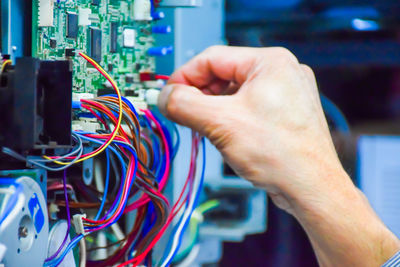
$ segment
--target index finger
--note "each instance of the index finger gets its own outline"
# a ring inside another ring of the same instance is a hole
[[[260,48],[221,46],[212,46],[192,59],[175,72],[170,78],[169,83],[179,83],[200,88],[205,88],[208,86],[222,81],[233,82],[240,86],[260,70],[256,66],[273,67],[279,60],[288,61],[292,61],[298,64],[297,58],[289,51],[283,47]]]
[[[243,84],[251,73],[257,59],[260,55],[261,49],[254,48],[219,46],[212,46],[192,59],[175,72],[170,78],[169,83],[180,83],[199,88],[203,88],[219,80],[236,82],[240,85]]]

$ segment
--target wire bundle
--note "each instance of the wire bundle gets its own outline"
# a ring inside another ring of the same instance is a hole
[[[205,157],[204,140],[197,133],[193,133],[189,171],[179,197],[171,207],[163,192],[167,184],[171,169],[171,165],[179,146],[179,135],[175,125],[163,120],[150,110],[140,110],[141,115],[128,100],[122,96],[117,85],[107,72],[92,59],[83,53],[78,54],[91,64],[112,86],[116,93],[91,99],[81,100],[81,109],[78,113],[96,118],[102,126],[102,130],[95,132],[74,131],[72,136],[75,143],[74,148],[63,155],[55,154],[41,157],[25,156],[4,147],[3,152],[29,164],[52,171],[64,171],[62,187],[54,185],[51,190],[63,190],[65,202],[55,202],[67,209],[68,231],[60,247],[45,261],[44,266],[58,266],[68,253],[80,243],[81,247],[81,265],[85,265],[86,252],[104,248],[91,246],[87,251],[85,241],[90,240],[87,235],[101,231],[107,233],[109,227],[119,227],[118,222],[127,216],[136,218],[128,234],[105,248],[113,247],[112,254],[99,261],[87,260],[87,266],[136,265],[145,263],[151,267],[153,259],[151,252],[170,226],[173,230],[165,254],[159,265],[168,266],[178,251],[186,228],[197,204],[204,177]],[[86,202],[80,198],[80,202],[69,202],[67,189],[72,186],[67,184],[66,170],[71,166],[89,159],[103,157],[105,153],[106,175],[104,179],[104,189],[92,192],[89,187],[75,181],[74,188],[81,192],[83,197],[94,198],[94,202]],[[83,229],[78,232],[67,245],[71,221],[71,213],[70,208],[87,209],[99,208],[92,217],[82,217]],[[197,168],[197,159],[201,143],[203,147],[202,168]],[[111,169],[113,169],[115,181],[111,181]]]

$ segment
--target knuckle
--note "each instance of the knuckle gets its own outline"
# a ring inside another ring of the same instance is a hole
[[[312,69],[312,68],[307,65],[303,64],[301,64],[301,66],[303,70],[304,71],[308,74],[310,74],[314,75],[314,73]]]
[[[298,64],[298,60],[294,54],[289,50],[287,48],[281,47],[275,47],[273,52],[275,55],[277,59],[277,60],[288,63]]]
[[[184,93],[181,87],[180,86],[176,86],[172,91],[169,96],[167,105],[166,110],[168,116],[174,115],[179,109],[180,104],[183,98],[183,95]]]
[[[203,53],[201,53],[205,55],[212,54],[216,54],[220,53],[222,49],[226,48],[226,46],[222,45],[213,45],[205,49]]]
[[[312,69],[312,68],[307,65],[303,64],[301,64],[301,67],[303,71],[307,76],[307,77],[311,79],[315,79],[315,75],[313,70]]]

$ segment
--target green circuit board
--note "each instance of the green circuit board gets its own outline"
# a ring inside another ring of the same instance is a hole
[[[155,59],[147,55],[147,50],[154,45],[154,39],[151,32],[152,20],[134,20],[134,0],[33,0],[33,27],[32,50],[35,57],[45,60],[70,60],[73,67],[73,93],[90,93],[97,94],[99,90],[104,89],[104,91],[111,90],[110,85],[99,73],[77,53],[82,52],[90,56],[104,68],[117,83],[124,95],[140,91],[143,87],[139,80],[139,72],[154,72],[155,66]]]

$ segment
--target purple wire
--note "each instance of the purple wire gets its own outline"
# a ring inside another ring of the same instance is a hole
[[[67,217],[68,225],[65,237],[61,245],[55,253],[50,257],[45,260],[45,261],[49,261],[54,259],[54,258],[58,256],[58,255],[61,251],[67,242],[67,240],[69,236],[69,232],[71,224],[70,213],[69,203],[68,198],[67,185],[66,187],[67,181],[67,177],[66,170],[65,168],[63,175],[63,183],[64,193],[66,204]]]

